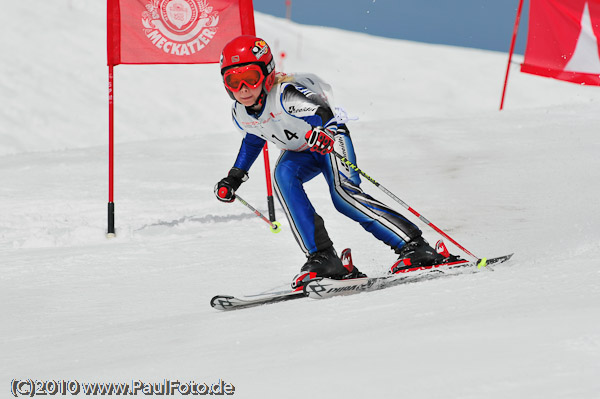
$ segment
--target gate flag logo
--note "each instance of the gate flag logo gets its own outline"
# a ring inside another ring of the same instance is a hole
[[[522,72],[534,74],[586,85],[600,85],[600,0],[531,0],[527,43],[524,62],[521,67]]]
[[[150,0],[146,7],[147,11],[142,12],[142,22],[146,36],[158,48],[169,54],[180,56],[187,56],[204,49],[217,32],[219,17],[207,1],[181,0],[165,0],[161,2],[157,0]]]
[[[254,33],[254,25],[252,0],[107,0],[108,22],[107,38],[108,58],[109,65],[126,64],[189,64],[218,62],[221,50],[227,42],[238,35]]]

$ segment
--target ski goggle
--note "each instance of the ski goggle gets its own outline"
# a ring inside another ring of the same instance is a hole
[[[258,65],[251,64],[248,65],[228,70],[224,73],[224,85],[230,90],[234,92],[241,90],[243,84],[252,89],[255,89],[261,85],[264,80],[264,76],[262,70]]]

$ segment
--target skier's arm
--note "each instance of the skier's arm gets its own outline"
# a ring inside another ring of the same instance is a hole
[[[283,90],[281,96],[282,105],[285,111],[292,116],[302,119],[313,127],[321,127],[329,131],[334,135],[337,133],[337,121],[331,108],[319,95],[301,86],[297,86],[289,83]]]
[[[234,167],[241,169],[248,172],[250,168],[260,154],[263,148],[266,141],[260,137],[250,134],[246,134],[243,140],[235,162]]]
[[[338,129],[337,121],[328,103],[323,100],[320,96],[304,87],[290,84],[283,89],[281,98],[282,104],[287,113],[310,124],[311,128],[305,135],[306,140],[312,151],[318,152],[324,155],[333,151],[334,139]]]
[[[229,171],[228,176],[220,180],[215,187],[214,192],[218,199],[223,202],[233,202],[235,199],[235,192],[244,181],[248,180],[248,171],[259,155],[264,145],[265,140],[257,136],[247,133],[243,140],[236,160],[233,167]]]

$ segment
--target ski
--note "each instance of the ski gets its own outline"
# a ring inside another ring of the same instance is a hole
[[[237,296],[221,295],[217,295],[212,298],[210,303],[213,308],[220,310],[232,310],[257,306],[266,304],[286,301],[305,297],[306,296],[301,287],[294,289],[292,289],[288,283],[286,286],[278,287],[256,294]]]
[[[216,309],[225,311],[248,308],[257,306],[308,297],[320,299],[341,295],[346,295],[377,290],[401,284],[426,280],[445,275],[461,274],[468,272],[474,272],[488,265],[500,264],[509,260],[513,254],[502,256],[485,260],[469,261],[464,260],[431,266],[405,269],[396,274],[387,274],[379,276],[340,280],[321,278],[310,280],[304,287],[291,288],[289,284],[271,289],[255,294],[237,296],[225,295],[215,295],[210,302],[211,306]],[[349,249],[342,253],[349,258]]]
[[[325,278],[317,278],[310,281],[304,286],[304,292],[308,298],[321,299],[342,295],[347,295],[378,290],[398,285],[431,279],[446,275],[463,274],[469,272],[475,272],[488,265],[500,264],[509,260],[513,254],[508,255],[487,259],[480,259],[476,261],[468,261],[464,260],[425,267],[416,267],[402,270],[396,274],[387,274],[379,276],[342,280],[337,280]]]

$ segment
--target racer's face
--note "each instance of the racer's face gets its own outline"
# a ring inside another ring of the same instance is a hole
[[[246,84],[242,84],[242,86],[240,90],[236,92],[232,92],[236,100],[246,107],[250,107],[256,103],[262,91],[262,86],[254,88],[249,88]]]

